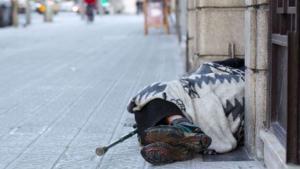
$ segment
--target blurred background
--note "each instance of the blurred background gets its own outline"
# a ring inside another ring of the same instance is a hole
[[[38,20],[46,22],[52,22],[57,16],[67,14],[76,14],[80,16],[84,19],[86,12],[86,7],[88,3],[94,3],[96,11],[95,14],[99,16],[121,14],[139,14],[143,12],[143,0],[0,0],[0,27],[16,26],[27,26],[33,23]],[[175,8],[176,0],[167,1],[174,12]]]

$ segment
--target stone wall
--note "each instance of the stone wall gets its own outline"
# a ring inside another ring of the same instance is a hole
[[[195,68],[197,64],[197,59],[196,55],[197,51],[197,45],[196,40],[197,34],[196,30],[197,26],[196,22],[197,18],[196,0],[188,0],[188,9],[187,18],[188,16],[187,23],[188,23],[187,30],[187,70],[188,71]]]
[[[249,151],[254,154],[259,158],[263,158],[263,144],[259,136],[260,130],[264,128],[266,123],[267,105],[267,96],[268,90],[267,86],[268,56],[268,9],[267,0],[246,0],[247,9],[245,12],[245,63],[247,68],[246,71],[245,101],[246,105],[246,145]]]
[[[187,58],[189,67],[189,71],[197,68],[201,63],[208,61],[218,60],[228,58],[228,52],[229,44],[231,43],[235,44],[235,56],[240,57],[244,57],[244,22],[244,13],[245,9],[243,8],[245,4],[244,1],[238,0],[188,0],[188,56]]]

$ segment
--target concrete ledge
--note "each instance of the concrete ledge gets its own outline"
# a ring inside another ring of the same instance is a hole
[[[255,139],[256,133],[255,135],[256,113],[256,79],[255,72],[251,69],[247,68],[245,72],[245,89],[248,89],[246,90],[245,91],[245,142],[247,149],[250,154],[255,154]]]
[[[255,69],[256,67],[256,60],[257,42],[257,13],[256,9],[254,9],[250,8],[252,9],[247,9],[245,12],[245,30],[244,34],[245,38],[245,64],[248,68]]]
[[[260,133],[260,138],[263,140],[264,144],[264,161],[268,169],[288,169],[288,167],[285,163],[286,159],[286,151],[285,149],[278,140],[274,134],[269,131],[263,130],[261,130]]]
[[[201,7],[214,6],[226,7],[233,6],[244,6],[245,4],[245,2],[241,0],[200,0],[202,1],[197,1],[197,7]]]
[[[196,11],[190,11],[187,13],[187,17],[188,27],[187,25],[188,36],[189,38],[193,38],[197,36],[196,31],[196,22],[197,18],[196,14],[197,15]]]
[[[286,164],[286,150],[273,133],[267,130],[261,130],[260,133],[260,138],[263,140],[264,144],[264,161],[267,168],[268,169],[300,169],[300,166]]]
[[[258,4],[269,3],[269,0],[245,0],[246,5],[253,5]]]
[[[256,69],[262,69],[267,70],[268,68],[268,40],[269,42],[268,34],[269,30],[268,23],[268,19],[269,13],[268,9],[259,9],[261,10],[257,10],[257,44],[256,65]]]

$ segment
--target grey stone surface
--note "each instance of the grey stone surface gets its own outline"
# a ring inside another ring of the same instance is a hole
[[[254,154],[255,152],[255,139],[256,133],[255,134],[256,115],[256,80],[255,73],[250,69],[246,69],[245,78],[245,143],[248,150],[251,154]]]
[[[271,1],[269,0],[257,0],[257,4],[269,3]]]
[[[187,33],[188,32],[187,29],[188,29],[187,26],[188,18],[187,13],[188,9],[187,4],[187,0],[181,0],[183,1],[179,1],[178,5],[179,5],[177,12],[178,12],[177,16],[178,15],[179,33],[178,31],[180,38],[181,39],[179,39],[182,44],[186,45]]]
[[[238,147],[237,149],[231,152],[225,154],[211,155],[203,155],[203,161],[207,162],[207,161],[211,162],[220,161],[252,161],[252,160],[249,156],[245,148],[246,147]]]
[[[257,0],[245,0],[245,5],[252,5],[257,4]]]
[[[245,63],[248,70],[246,74],[246,116],[250,119],[247,123],[256,127],[246,127],[248,132],[247,137],[247,146],[249,150],[259,158],[263,158],[263,143],[259,136],[259,131],[265,127],[264,124],[266,120],[267,110],[267,80],[268,58],[268,10],[264,8],[254,9],[256,8],[248,8],[245,13]],[[256,1],[250,1],[250,0],[245,3],[249,5],[260,3]]]
[[[269,13],[267,9],[261,9],[257,10],[257,54],[256,65],[256,69],[265,70],[269,69],[268,68],[268,31],[269,33],[268,26],[268,13]]]
[[[259,132],[266,127],[267,105],[267,96],[268,92],[267,81],[267,71],[264,70],[254,71],[251,69],[246,69],[246,75],[245,98],[245,103],[246,107],[245,109],[246,117],[245,115],[246,121],[246,145],[250,153],[254,154],[258,158],[263,158],[263,143],[259,136]]]
[[[245,11],[245,55],[246,55],[245,59],[245,63],[247,67],[252,69],[267,70],[268,68],[268,10],[266,9],[258,9],[250,8]]]
[[[245,0],[245,4],[247,5],[251,5],[260,4],[269,3],[269,0]]]
[[[196,64],[195,60],[196,46],[195,39],[189,39],[187,43],[188,53],[186,57],[187,57],[187,61],[188,67],[189,70],[194,68],[195,66],[195,62]]]
[[[198,0],[187,0],[188,8],[190,10],[192,10],[196,8],[196,4],[197,2],[196,1]]]
[[[253,162],[208,162],[196,163],[196,165],[192,168],[203,169],[262,169],[265,167],[261,166],[260,167],[260,162],[255,162],[251,161]]]
[[[213,6],[227,7],[230,6],[244,6],[245,4],[246,3],[242,0],[221,0],[223,1],[217,0],[199,0],[197,1],[197,5],[198,7]]]
[[[286,163],[286,150],[278,140],[274,134],[269,131],[265,130],[261,130],[260,133],[260,138],[263,140],[264,144],[264,155],[266,167],[269,169],[288,169],[288,166],[284,163]],[[296,167],[299,169],[300,167]]]
[[[187,19],[188,29],[188,37],[191,38],[196,38],[196,22],[197,24],[196,19],[197,21],[196,14],[196,10],[192,10],[194,11],[188,11],[187,15],[188,15]]]
[[[130,16],[110,16],[97,18],[94,24],[87,25],[76,15],[69,15],[59,14],[53,24],[35,24],[25,29],[0,29],[0,35],[1,39],[0,44],[0,80],[6,83],[1,83],[0,110],[0,169],[7,169],[97,169],[110,169],[177,168],[200,168],[213,169],[217,168],[244,169],[253,168],[262,169],[261,163],[255,161],[247,162],[216,162],[205,163],[200,156],[193,160],[161,166],[153,166],[145,162],[139,154],[139,147],[136,137],[131,138],[107,152],[104,157],[96,157],[94,152],[96,147],[106,145],[132,130],[130,126],[134,121],[133,116],[126,111],[126,106],[130,97],[134,95],[140,88],[155,81],[168,80],[176,78],[183,73],[183,62],[179,56],[180,50],[175,35],[165,35],[161,32],[153,32],[146,38],[143,34],[143,22],[142,17]]]
[[[188,14],[188,26],[187,24],[188,29],[188,33],[187,46],[188,50],[187,57],[188,66],[189,68],[193,68],[194,66],[194,56],[197,50],[197,41],[196,36],[197,38],[196,25],[196,10],[192,10],[194,11],[188,11],[187,16]]]
[[[253,69],[257,68],[256,67],[257,49],[257,13],[256,9],[252,8],[250,8],[245,11],[245,63],[246,67]]]
[[[197,22],[198,22],[197,30],[199,33],[197,38],[199,39],[199,53],[205,55],[228,55],[228,43],[234,43],[236,47],[236,55],[244,55],[244,9],[203,9],[198,11],[198,18]]]
[[[265,126],[267,118],[267,101],[268,91],[267,82],[268,80],[267,71],[259,71],[255,73],[256,83],[255,91],[256,95],[256,102],[255,100],[256,106],[255,104],[256,112],[256,119],[255,126],[256,126],[255,130],[256,135],[255,138],[256,152],[256,156],[259,158],[263,158],[263,143],[261,139],[259,134],[261,130],[265,128],[267,126]]]

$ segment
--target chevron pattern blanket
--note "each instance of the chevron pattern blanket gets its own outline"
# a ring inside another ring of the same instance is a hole
[[[140,91],[136,96],[132,98],[128,108],[129,113],[141,110],[151,100],[159,98],[173,103],[178,106],[178,107],[186,117],[201,128],[203,132],[212,138],[212,143],[209,148],[219,153],[223,153],[228,152],[236,148],[244,125],[244,71],[225,66],[215,63],[204,63],[199,69],[189,76],[183,77],[177,80],[166,82],[160,82],[149,85]]]

